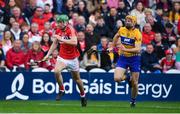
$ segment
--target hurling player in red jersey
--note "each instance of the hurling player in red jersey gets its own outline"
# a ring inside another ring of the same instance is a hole
[[[58,83],[60,91],[56,98],[56,100],[61,100],[61,98],[65,93],[64,87],[63,84],[63,79],[61,73],[62,70],[66,68],[67,69],[71,71],[72,77],[77,84],[80,91],[81,100],[81,104],[83,108],[84,107],[87,105],[87,101],[86,101],[84,89],[82,79],[81,81],[79,70],[79,63],[78,58],[80,54],[79,53],[77,47],[77,41],[76,32],[74,28],[70,25],[68,23],[69,19],[67,15],[62,14],[62,15],[57,16],[56,20],[58,27],[54,36],[55,38],[47,54],[44,58],[43,60],[47,60],[48,58],[51,54],[57,47],[58,44],[60,44],[59,56],[57,59],[57,60],[54,71],[56,80]]]

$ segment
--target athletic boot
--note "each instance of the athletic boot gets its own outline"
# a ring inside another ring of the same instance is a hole
[[[81,97],[81,105],[82,107],[86,107],[87,105],[87,99],[85,97]]]
[[[62,97],[65,93],[65,91],[59,91],[59,92],[56,97],[56,101],[58,101],[62,99]]]

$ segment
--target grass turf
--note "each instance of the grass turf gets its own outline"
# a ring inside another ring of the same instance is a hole
[[[59,112],[64,113],[180,113],[180,102],[138,102],[136,108],[130,108],[129,104],[128,102],[112,101],[88,101],[88,106],[86,107],[81,107],[80,105],[80,101],[20,101],[16,100],[18,101],[0,101],[0,113],[61,113]]]

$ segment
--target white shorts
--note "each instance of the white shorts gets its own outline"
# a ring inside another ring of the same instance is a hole
[[[74,71],[79,71],[79,63],[78,58],[72,59],[64,59],[58,56],[57,61],[57,62],[61,62],[65,64],[67,69],[67,70]]]

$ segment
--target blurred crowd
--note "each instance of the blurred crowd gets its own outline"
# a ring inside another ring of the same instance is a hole
[[[139,28],[142,33],[142,38],[141,65],[142,73],[165,73],[169,70],[173,69],[180,70],[180,4],[179,0],[0,0],[0,71],[6,71],[6,69],[12,70],[15,68],[20,71],[30,71],[35,68],[42,67],[52,71],[53,69],[60,49],[55,50],[48,61],[41,61],[42,59],[47,53],[53,41],[53,36],[58,26],[55,19],[58,14],[67,14],[70,18],[69,23],[77,30],[78,45],[77,45],[80,52],[79,63],[80,61],[80,67],[88,71],[94,68],[101,68],[107,71],[116,67],[116,62],[119,56],[119,52],[118,47],[113,49],[112,42],[114,34],[118,31],[120,27],[124,26],[125,18],[128,14],[138,17],[136,27]]]

